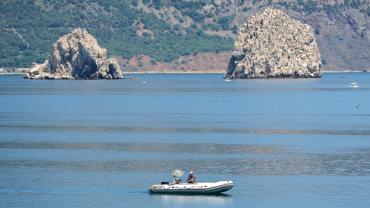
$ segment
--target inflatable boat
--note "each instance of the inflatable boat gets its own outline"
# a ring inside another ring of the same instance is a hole
[[[174,184],[176,183],[163,182],[160,184],[152,185],[149,190],[150,193],[157,194],[187,194],[191,195],[204,194],[219,194],[223,192],[225,192],[229,190],[234,186],[233,181],[219,181],[217,182],[208,182],[186,183],[182,183]]]

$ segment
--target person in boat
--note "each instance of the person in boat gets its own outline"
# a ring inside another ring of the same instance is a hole
[[[181,179],[178,177],[174,176],[173,184],[180,184],[181,183]]]
[[[190,184],[195,183],[196,182],[196,178],[193,171],[190,171],[190,172],[186,181]]]

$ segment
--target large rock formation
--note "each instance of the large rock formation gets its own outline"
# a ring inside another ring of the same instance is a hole
[[[28,73],[25,74],[25,78],[34,79],[119,79],[124,78],[116,59],[108,59],[106,49],[102,48],[98,45],[97,40],[84,29],[76,28],[70,33],[59,38],[57,42],[53,46],[53,50],[45,62],[41,64],[34,64]]]
[[[232,78],[262,78],[285,77],[320,77],[320,56],[313,29],[309,26],[291,18],[282,11],[274,9],[266,9],[264,12],[250,17],[244,25],[239,28],[238,35],[234,45],[234,51],[229,63],[225,77]]]

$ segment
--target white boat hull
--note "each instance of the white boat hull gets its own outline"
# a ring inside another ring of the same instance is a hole
[[[228,191],[229,190],[234,186],[233,181],[221,181],[217,182],[206,182],[190,184],[186,183],[176,184],[160,184],[151,186],[149,190],[151,192],[149,193],[164,194],[217,194]]]

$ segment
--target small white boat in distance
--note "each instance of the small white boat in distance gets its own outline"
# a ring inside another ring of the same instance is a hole
[[[231,189],[234,185],[233,181],[219,181],[217,182],[207,182],[187,183],[171,184],[167,182],[162,182],[161,184],[153,185],[150,187],[149,192],[155,194],[178,194],[199,195],[206,195],[219,194],[227,191]]]
[[[353,89],[359,88],[359,85],[355,82],[353,82],[346,87]]]

